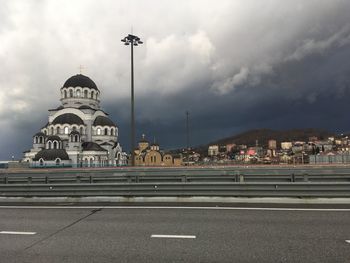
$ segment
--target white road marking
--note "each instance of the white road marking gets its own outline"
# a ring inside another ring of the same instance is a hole
[[[15,235],[34,235],[37,233],[35,232],[26,232],[10,231],[0,231],[0,234],[4,234]]]
[[[194,239],[197,237],[193,235],[151,235],[151,238],[170,238],[185,239]]]
[[[258,207],[190,207],[184,206],[186,207],[170,206],[0,206],[0,209],[176,209],[199,210],[241,210],[264,211],[309,211],[313,212],[317,211],[324,212],[350,212],[350,209],[338,209],[306,208],[272,208],[266,207],[268,208]]]
[[[350,240],[346,240],[344,241],[350,244]]]

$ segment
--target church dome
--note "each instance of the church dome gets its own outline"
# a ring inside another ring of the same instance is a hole
[[[96,85],[95,82],[88,77],[84,75],[80,74],[78,74],[71,77],[64,83],[63,87],[84,87],[82,88],[87,87],[95,90],[99,90],[98,89]]]
[[[84,125],[84,123],[82,119],[78,116],[72,113],[68,113],[60,115],[53,120],[52,124],[71,124]]]
[[[114,122],[107,117],[103,116],[98,116],[95,120],[93,124],[95,126],[115,126],[113,127],[117,126],[113,123]]]

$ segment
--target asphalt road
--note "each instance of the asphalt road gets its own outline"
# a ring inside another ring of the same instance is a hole
[[[263,208],[203,208],[181,208],[171,207],[167,208],[129,207],[78,207],[32,208],[28,206],[20,208],[0,208],[0,262],[99,262],[250,262],[350,262],[350,244],[345,240],[350,240],[350,209],[333,211],[320,209],[316,210],[303,209],[298,211],[293,208],[272,210]],[[171,236],[161,237],[151,235],[181,235],[176,237]],[[24,233],[9,233],[3,231],[19,231]]]

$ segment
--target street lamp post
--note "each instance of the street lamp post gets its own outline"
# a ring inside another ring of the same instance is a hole
[[[186,138],[187,154],[187,166],[189,166],[189,153],[190,155],[189,150],[190,150],[189,143],[189,111],[186,111]]]
[[[121,41],[126,45],[130,45],[131,47],[131,165],[134,166],[135,164],[135,151],[134,153],[135,147],[135,126],[134,105],[134,74],[133,53],[133,46],[137,46],[144,43],[140,40],[140,38],[134,35],[128,34],[128,36],[124,37]]]

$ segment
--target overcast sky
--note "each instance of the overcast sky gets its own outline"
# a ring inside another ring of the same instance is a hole
[[[120,140],[125,149],[129,148],[130,120],[130,50],[119,41],[131,31],[143,40],[144,44],[135,49],[135,82],[137,134],[145,133],[151,141],[155,137],[162,147],[167,149],[185,146],[186,140],[186,110],[190,111],[191,144],[196,145],[254,128],[286,129],[308,127],[323,128],[338,132],[350,131],[350,0],[224,0],[217,1],[193,0],[140,0],[128,1],[106,0],[41,0],[0,0],[0,156],[0,160],[9,159],[13,154],[17,158],[21,157],[23,151],[31,147],[32,137],[47,121],[48,109],[59,106],[59,91],[66,79],[79,72],[79,65],[85,66],[83,73],[93,79],[102,93],[102,107],[119,126]]]

